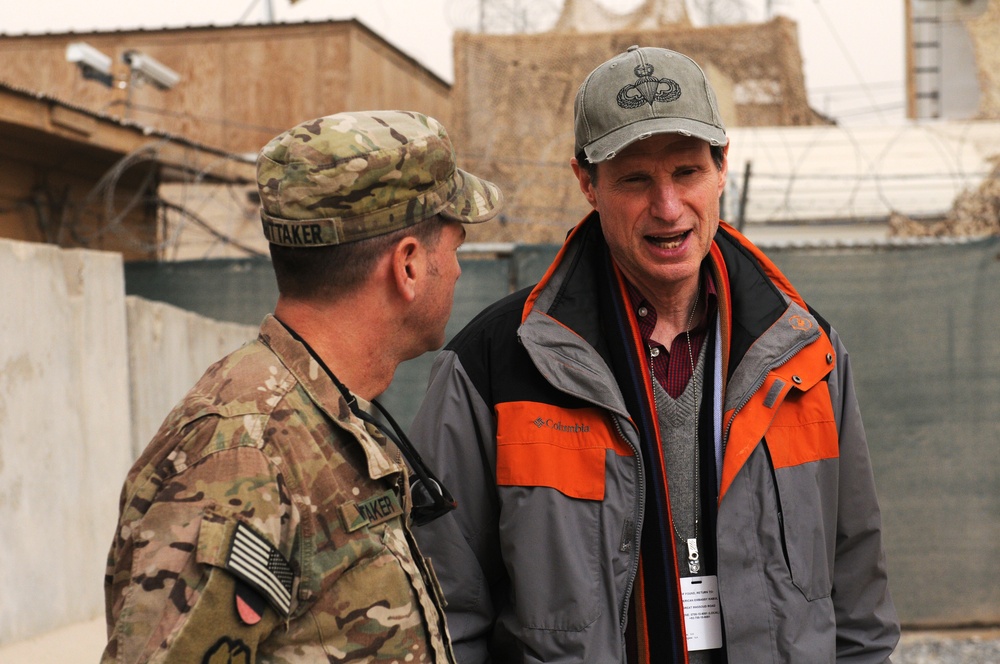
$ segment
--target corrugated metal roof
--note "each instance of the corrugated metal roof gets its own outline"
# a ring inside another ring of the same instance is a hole
[[[87,108],[49,94],[32,90],[19,86],[0,81],[0,91],[4,91],[24,97],[48,103],[66,108],[101,121],[138,132],[145,136],[165,139],[177,144],[194,148],[200,151],[227,157],[246,163],[254,163],[255,156],[232,154],[220,149],[203,144],[184,137],[159,130],[137,122]]]

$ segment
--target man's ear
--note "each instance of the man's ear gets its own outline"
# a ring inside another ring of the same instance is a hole
[[[580,189],[592,207],[596,208],[596,198],[593,183],[588,170],[582,167],[579,163],[576,158],[571,158],[570,164],[578,181]]]
[[[418,281],[426,270],[427,255],[425,249],[417,238],[409,236],[399,241],[391,251],[390,270],[393,282],[397,291],[405,301],[412,302],[416,297]]]
[[[720,170],[719,189],[719,195],[721,197],[726,187],[728,171],[728,156],[729,144],[727,143],[723,148],[723,157]]]

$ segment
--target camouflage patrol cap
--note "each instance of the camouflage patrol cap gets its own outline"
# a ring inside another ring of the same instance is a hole
[[[489,220],[500,212],[503,200],[499,187],[457,168],[453,145],[443,126],[431,117],[409,111],[369,111],[340,113],[305,122],[275,137],[261,151],[256,162],[263,231],[270,243],[293,247],[304,247],[342,244],[388,233],[416,224],[437,214],[449,219],[471,224]]]

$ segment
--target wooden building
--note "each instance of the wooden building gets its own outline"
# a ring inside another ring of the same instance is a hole
[[[20,240],[122,252],[124,260],[157,259],[166,243],[158,190],[162,184],[195,180],[241,186],[254,182],[253,166],[250,160],[130,122],[104,115],[44,94],[0,83],[0,237]]]
[[[304,120],[349,109],[402,108],[424,112],[446,123],[450,120],[450,85],[356,20],[305,23],[7,36],[0,37],[0,236],[59,244],[118,250],[129,259],[181,259],[267,254],[256,211],[253,158],[271,137]],[[110,73],[101,82],[67,59],[67,47],[83,42],[110,60]],[[166,88],[136,73],[126,56],[137,53],[154,58],[178,77]]]
[[[234,153],[254,153],[273,136],[302,121],[335,112],[354,109],[402,108],[424,112],[448,124],[450,86],[415,60],[406,55],[355,19],[304,23],[30,35],[0,37],[0,81],[64,99],[95,112],[115,116]],[[83,41],[111,58],[113,81],[110,87],[85,77],[65,56],[68,45]],[[132,75],[123,57],[131,51],[148,55],[180,75],[179,81],[171,89],[161,89]]]

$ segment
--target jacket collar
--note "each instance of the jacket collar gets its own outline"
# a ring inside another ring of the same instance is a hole
[[[810,347],[822,337],[825,341],[810,350],[822,357],[832,352],[825,322],[811,314],[800,295],[772,261],[736,230],[721,221],[707,260],[717,288],[720,337],[727,408],[758,386],[761,372],[787,362],[790,350],[794,354]],[[589,346],[592,353],[576,348],[577,359],[599,368],[592,354],[595,350],[603,365],[621,367],[634,361],[620,355],[621,342],[608,339],[639,338],[633,320],[631,326],[620,275],[613,266],[596,211],[591,213],[572,230],[550,267],[528,297],[522,313],[522,341],[565,346],[574,338],[576,346]],[[809,379],[814,383],[829,372],[826,360],[818,363],[821,375]],[[531,330],[540,324],[545,331],[544,338]],[[597,380],[606,380],[607,374],[602,370]],[[593,377],[595,369],[586,369],[585,374]]]
[[[724,355],[728,361],[724,373],[728,377],[740,363],[751,345],[780,319],[793,302],[813,323],[825,328],[825,321],[814,317],[797,291],[772,261],[741,234],[723,221],[720,225],[707,260],[718,292]],[[546,273],[529,295],[522,313],[522,322],[527,321],[531,312],[541,312],[576,334],[599,350],[602,343],[597,316],[601,284],[614,273],[597,212],[592,212],[572,230]]]
[[[269,313],[261,324],[258,340],[269,348],[296,380],[317,408],[324,412],[333,423],[353,435],[365,451],[370,478],[376,479],[400,472],[403,468],[400,462],[390,456],[384,436],[352,413],[345,399],[326,370],[322,368],[306,347],[293,336],[278,319]]]
[[[835,358],[825,323],[810,313],[801,297],[775,265],[735,229],[721,223],[707,260],[718,290],[719,341],[722,345],[721,393],[725,395],[722,410],[722,444],[726,446],[731,425],[742,410],[753,415],[742,419],[740,445],[724,451],[721,497],[766,430],[771,417],[791,389],[808,390],[832,371]],[[636,324],[628,306],[621,277],[612,264],[596,212],[590,214],[571,232],[550,268],[525,302],[519,336],[538,368],[556,388],[612,409],[635,423],[642,437],[654,436],[649,413],[649,381]]]

